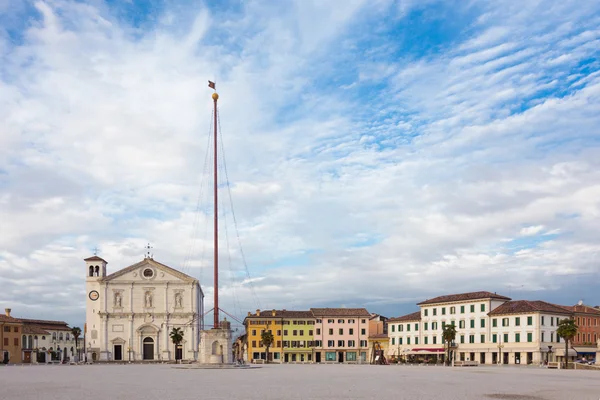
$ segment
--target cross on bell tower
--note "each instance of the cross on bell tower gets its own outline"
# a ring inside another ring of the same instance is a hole
[[[149,242],[145,247],[146,251],[145,257],[143,258],[147,259],[151,259],[153,258],[153,254],[151,252],[152,247]]]

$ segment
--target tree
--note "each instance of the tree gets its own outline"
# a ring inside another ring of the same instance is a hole
[[[558,327],[556,332],[558,336],[563,338],[565,341],[565,359],[564,368],[567,369],[568,367],[568,353],[569,343],[574,337],[577,333],[578,328],[573,318],[566,318],[559,322]]]
[[[177,327],[174,327],[170,333],[169,335],[175,347],[175,356],[176,362],[178,359],[178,348],[182,341],[183,341],[184,333],[181,328]]]
[[[446,350],[446,365],[450,365],[450,347],[451,343],[455,341],[456,335],[456,328],[454,325],[450,324],[446,324],[443,329],[442,336],[443,339],[445,344]]]
[[[79,361],[78,340],[81,334],[81,328],[77,327],[73,327],[71,330],[71,332],[74,338],[75,338],[76,344],[75,349],[76,347],[77,361]]]
[[[266,361],[268,364],[269,358],[269,349],[272,345],[274,341],[274,337],[271,331],[266,330],[261,333],[261,339],[263,344],[266,348]]]

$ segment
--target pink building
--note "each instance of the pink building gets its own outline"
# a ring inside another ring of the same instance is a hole
[[[316,320],[314,336],[315,342],[315,362],[360,363],[367,363],[370,312],[363,308],[311,308],[311,311]]]

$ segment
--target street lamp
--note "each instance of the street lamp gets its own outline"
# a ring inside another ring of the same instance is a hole
[[[498,364],[502,364],[502,349],[504,346],[501,341],[500,341],[498,345],[497,345],[499,353],[499,355]]]
[[[550,345],[548,346],[547,359],[547,363],[549,363],[550,355],[552,352],[552,347],[554,346]]]

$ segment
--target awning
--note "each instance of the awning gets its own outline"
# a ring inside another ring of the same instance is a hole
[[[419,353],[417,354],[436,353],[443,353],[446,351],[442,348],[413,348],[412,351]]]
[[[583,347],[577,346],[579,347],[573,347],[578,354],[597,354],[595,353],[599,350],[597,348],[593,347]],[[563,352],[564,354],[564,350],[563,348]]]
[[[554,354],[559,357],[564,357],[565,353],[565,349],[563,348],[558,348],[560,349],[556,349],[556,351],[553,351]],[[573,349],[568,349],[568,356],[571,357],[575,357],[577,356],[577,352]]]

